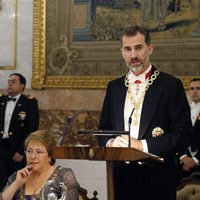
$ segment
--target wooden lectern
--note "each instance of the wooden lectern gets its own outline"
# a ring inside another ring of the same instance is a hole
[[[114,196],[113,177],[113,166],[112,168],[113,161],[140,161],[159,162],[163,162],[163,159],[157,156],[142,152],[136,149],[132,148],[109,147],[81,147],[55,146],[54,149],[54,153],[53,151],[54,158],[61,159],[76,159],[89,160],[102,161],[106,161],[107,171],[107,191],[109,191],[107,195],[107,199],[110,200],[114,200]]]

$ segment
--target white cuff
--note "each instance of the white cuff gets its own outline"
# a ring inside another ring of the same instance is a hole
[[[180,164],[182,164],[182,161],[184,157],[187,157],[187,155],[185,154],[183,155],[179,158],[180,160]]]
[[[106,148],[107,147],[115,140],[115,138],[111,138],[113,139],[108,140],[106,144]]]
[[[192,158],[198,167],[200,165],[199,161],[196,157],[192,157]]]
[[[148,148],[146,140],[141,140],[143,147],[143,152],[144,152],[148,153]]]

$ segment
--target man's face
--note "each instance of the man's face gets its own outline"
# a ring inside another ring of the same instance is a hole
[[[20,84],[20,78],[18,76],[14,75],[13,75],[9,77],[8,82],[8,86],[7,91],[10,96],[15,96],[21,93],[22,93],[24,86],[24,84]]]
[[[195,81],[190,83],[190,87],[189,92],[190,92],[190,96],[193,102],[194,101],[196,103],[200,102],[200,81]]]
[[[135,75],[138,75],[145,71],[149,66],[150,62],[150,58],[149,57],[150,55],[153,51],[153,47],[150,43],[150,45],[148,45],[145,43],[145,39],[143,35],[139,33],[138,33],[134,36],[128,36],[124,35],[122,39],[122,45],[121,52],[123,57],[126,64],[132,71]]]

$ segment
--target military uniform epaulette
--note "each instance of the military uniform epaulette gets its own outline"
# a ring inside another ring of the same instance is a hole
[[[30,95],[24,95],[29,99],[34,99],[34,96]]]

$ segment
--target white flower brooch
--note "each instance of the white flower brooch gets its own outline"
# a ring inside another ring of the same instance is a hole
[[[152,132],[152,136],[155,137],[162,135],[164,132],[162,128],[158,127],[157,127],[155,128],[154,128]]]

